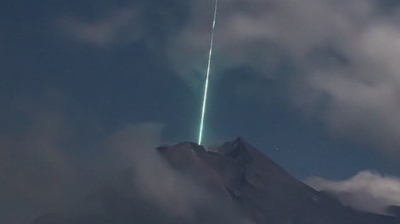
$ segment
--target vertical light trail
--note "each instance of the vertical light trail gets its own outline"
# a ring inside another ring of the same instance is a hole
[[[216,22],[217,10],[218,4],[218,0],[215,0],[214,12],[213,19],[211,36],[209,52],[208,59],[206,77],[203,100],[201,118],[200,124],[199,137],[198,144],[201,145],[203,131],[205,114],[206,109],[207,99],[209,81],[211,62],[213,50],[214,34]]]

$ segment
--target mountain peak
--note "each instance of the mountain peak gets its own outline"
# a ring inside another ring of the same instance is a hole
[[[223,144],[223,145],[219,147],[217,152],[227,157],[246,164],[247,163],[251,163],[253,159],[252,158],[248,151],[248,147],[247,146],[248,144],[243,138],[239,137],[232,142],[227,142]]]
[[[187,142],[168,147],[158,149],[174,167],[179,167],[191,172],[194,176],[202,181],[215,192],[227,192],[234,201],[257,223],[330,223],[351,224],[355,223],[372,224],[395,223],[391,218],[356,212],[341,205],[339,201],[315,190],[293,177],[286,171],[266,155],[254,147],[242,138],[238,137],[233,141],[226,142],[212,151],[208,151],[197,144]]]

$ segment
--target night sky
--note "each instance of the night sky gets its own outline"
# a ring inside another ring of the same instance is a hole
[[[0,223],[26,223],[63,201],[73,202],[113,177],[131,164],[126,155],[135,147],[147,148],[184,141],[197,142],[214,0],[131,0],[109,1],[103,0],[49,1],[2,0],[0,4],[0,163]],[[240,136],[265,153],[296,177],[319,187],[339,189],[340,183],[354,183],[363,178],[381,183],[367,182],[384,190],[391,187],[400,195],[400,77],[400,4],[395,0],[305,0],[220,0],[215,37],[208,106],[205,119],[204,146],[219,145]],[[130,148],[116,147],[120,138],[134,139]],[[400,199],[391,203],[400,203]]]

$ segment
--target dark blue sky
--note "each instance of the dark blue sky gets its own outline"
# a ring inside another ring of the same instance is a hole
[[[2,103],[0,111],[0,136],[2,181],[9,183],[1,191],[17,204],[12,195],[19,192],[9,190],[28,176],[41,176],[41,169],[61,159],[81,169],[101,176],[115,168],[112,152],[106,150],[110,137],[128,125],[143,127],[154,123],[163,127],[159,138],[149,145],[169,144],[187,140],[197,141],[209,32],[212,1],[155,0],[149,1],[39,1],[7,0],[0,3],[0,99]],[[342,17],[348,28],[332,26],[332,32],[324,28],[332,25],[329,15],[324,16],[324,9],[308,12],[296,8],[293,12],[280,11],[278,2],[268,6],[259,1],[224,1],[220,5],[220,16],[217,25],[213,67],[205,125],[205,145],[221,144],[241,136],[275,160],[292,174],[301,179],[314,175],[330,179],[346,179],[363,170],[372,170],[400,177],[399,155],[396,122],[397,104],[390,95],[380,98],[380,92],[357,91],[355,82],[374,88],[382,82],[367,71],[375,69],[363,65],[373,61],[389,60],[385,55],[397,55],[383,49],[380,58],[364,58],[357,55],[367,52],[370,47],[354,46],[352,40],[369,41],[368,31],[357,33],[347,35],[357,22],[372,29],[375,23],[365,25],[363,21],[386,19],[388,26],[398,23],[391,10],[374,5],[374,13],[356,15],[345,11],[346,3],[328,6],[343,13]],[[139,136],[147,136],[148,129],[138,129]],[[360,6],[350,5],[351,9],[365,10]],[[398,6],[393,2],[385,1],[393,8]],[[333,73],[328,78],[318,73]],[[310,12],[311,19],[301,17]],[[377,96],[377,101],[368,100]],[[147,137],[138,137],[139,142]],[[297,25],[287,22],[297,21]]]

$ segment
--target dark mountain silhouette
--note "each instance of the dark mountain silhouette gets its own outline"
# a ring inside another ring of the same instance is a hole
[[[171,197],[185,200],[193,194],[198,194],[197,190],[189,190],[194,186],[199,187],[204,194],[194,201],[190,201],[188,207],[193,207],[191,216],[172,212],[174,204],[168,209],[168,203],[160,205],[159,201],[149,199],[139,190],[135,178],[138,172],[133,168],[127,169],[121,176],[117,182],[105,187],[87,198],[68,213],[60,215],[49,214],[36,220],[31,224],[76,224],[113,223],[117,224],[140,223],[146,224],[161,223],[231,223],[276,224],[399,224],[400,220],[395,217],[360,212],[344,206],[329,193],[316,191],[293,177],[268,157],[250,145],[240,137],[234,141],[225,143],[214,151],[207,151],[201,146],[194,143],[184,142],[170,147],[164,146],[156,149],[166,161],[171,172],[178,175],[192,184],[178,186],[182,190]],[[170,183],[162,183],[158,188],[162,196],[166,187]],[[391,207],[392,214],[398,214],[398,207]],[[156,176],[149,178],[161,178]]]
[[[393,206],[388,206],[387,211],[392,214],[398,216],[396,217],[400,217],[400,206],[391,205]]]

